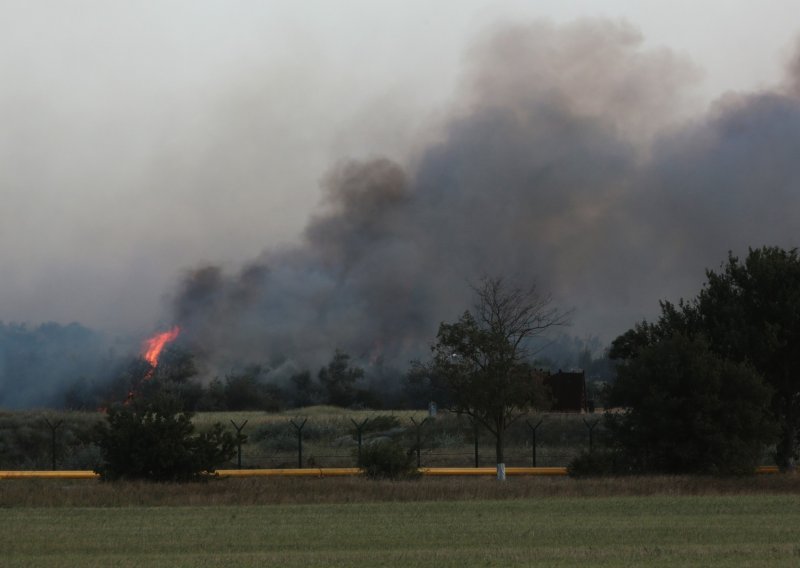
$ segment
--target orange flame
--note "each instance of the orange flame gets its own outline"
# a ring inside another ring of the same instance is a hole
[[[161,353],[166,344],[175,340],[178,336],[180,332],[180,327],[176,325],[171,330],[160,333],[144,341],[143,346],[143,357],[154,369],[158,364],[158,360]]]

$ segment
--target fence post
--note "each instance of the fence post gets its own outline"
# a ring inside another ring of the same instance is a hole
[[[589,433],[589,453],[593,453],[593,431],[596,426],[599,422],[599,420],[596,420],[590,424],[584,417],[583,421],[588,429]]]
[[[417,421],[411,416],[410,419],[414,425],[416,430],[416,444],[417,464],[417,468],[421,468],[421,459],[420,455],[421,445],[421,428],[428,420],[428,418],[424,418],[421,422],[417,423]]]
[[[56,424],[52,424],[47,417],[43,417],[45,422],[51,430],[51,454],[52,470],[55,471],[56,469],[56,432],[59,427],[63,424],[63,420],[59,420]]]
[[[351,422],[353,423],[356,428],[357,434],[358,451],[357,458],[359,463],[361,462],[362,442],[362,432],[364,427],[370,419],[366,418],[359,424],[351,418]]]
[[[527,419],[526,423],[531,431],[532,437],[532,467],[537,467],[536,452],[536,432],[538,428],[542,423],[543,419],[540,419],[535,426],[531,424]]]
[[[290,419],[290,423],[294,426],[297,431],[298,439],[298,468],[301,469],[303,468],[302,457],[302,430],[308,420],[305,417],[302,422],[298,425],[293,419]]]
[[[473,419],[474,441],[474,467],[477,468],[479,467],[479,425],[477,420]]]
[[[247,424],[248,420],[244,420],[244,421],[241,425],[237,425],[233,420],[229,420],[235,429],[237,434],[237,451],[238,449],[237,458],[237,468],[242,470],[242,441],[241,432],[245,425]]]

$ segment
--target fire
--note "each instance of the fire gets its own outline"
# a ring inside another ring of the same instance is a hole
[[[175,340],[178,336],[180,332],[180,327],[176,325],[171,330],[160,333],[144,341],[142,356],[154,369],[158,364],[158,360],[161,353],[166,344]]]

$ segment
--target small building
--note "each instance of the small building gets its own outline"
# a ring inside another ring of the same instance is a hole
[[[565,372],[560,370],[556,373],[546,373],[543,378],[543,382],[551,391],[553,403],[551,409],[554,412],[573,412],[580,413],[589,411],[585,375],[584,370],[569,372]]]

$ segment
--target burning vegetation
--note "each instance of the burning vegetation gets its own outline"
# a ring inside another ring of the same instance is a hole
[[[145,340],[144,343],[142,356],[154,369],[158,366],[159,356],[166,345],[176,340],[180,332],[180,326],[174,326],[172,329],[155,335]]]

